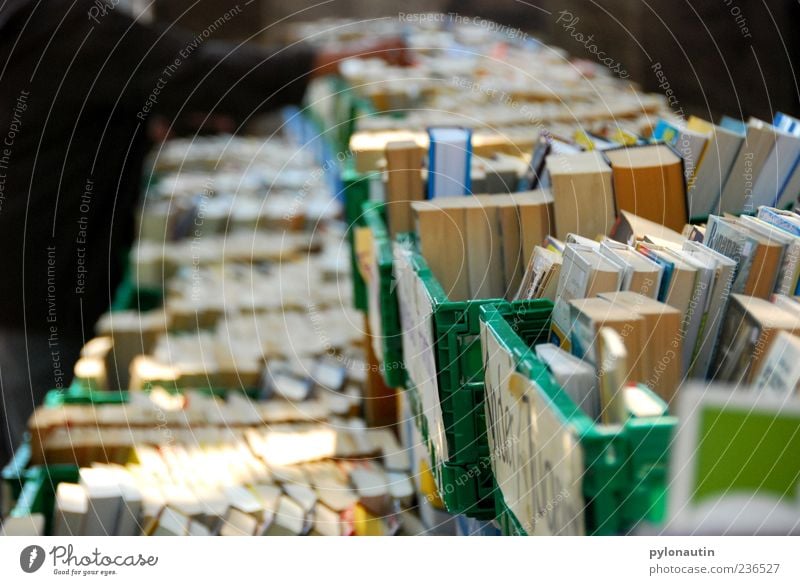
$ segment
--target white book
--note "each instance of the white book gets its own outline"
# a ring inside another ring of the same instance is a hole
[[[600,244],[599,253],[621,268],[622,274],[621,290],[632,291],[656,299],[659,291],[663,274],[663,267],[635,249],[631,246],[606,238]],[[648,276],[637,278],[638,272]]]
[[[686,256],[704,261],[708,266],[713,263],[714,269],[713,283],[709,295],[709,300],[702,326],[698,332],[696,349],[689,373],[690,377],[705,379],[707,375],[718,343],[719,333],[725,315],[736,266],[735,261],[699,243],[687,240],[684,244],[683,251]]]
[[[157,525],[152,534],[154,536],[185,536],[188,531],[190,521],[188,517],[180,512],[169,507],[166,507],[159,517]]]
[[[88,499],[85,489],[81,485],[61,482],[56,489],[53,536],[74,536],[83,535],[84,525],[88,509]]]
[[[553,344],[541,344],[535,347],[536,356],[544,362],[550,372],[559,384],[576,404],[590,417],[594,420],[598,420],[600,416],[600,399],[598,379],[595,368],[590,364]]]
[[[693,364],[694,358],[698,350],[698,339],[709,309],[711,300],[710,294],[714,284],[716,273],[716,264],[714,260],[697,255],[690,255],[681,251],[679,257],[697,270],[694,289],[692,294],[683,329],[684,336],[682,350],[682,376],[687,376]]]
[[[471,132],[468,128],[450,127],[440,127],[428,129],[429,139],[428,198],[464,195],[470,193],[471,169]]]
[[[688,196],[690,211],[690,217],[704,217],[713,212],[713,208],[718,199],[743,142],[744,136],[730,130],[717,125],[712,125],[706,150],[701,159],[693,182],[688,189]]]
[[[755,211],[756,207],[748,194],[752,192],[752,185],[760,173],[776,142],[776,129],[770,124],[752,117],[748,122],[746,137],[728,176],[718,201],[712,208],[712,213],[721,213],[725,212],[737,214],[750,211]]]
[[[81,468],[79,474],[81,486],[85,489],[88,500],[88,508],[84,531],[86,536],[98,536],[115,535],[117,531],[117,523],[123,500],[122,490],[117,480],[116,474],[105,468]]]
[[[776,138],[775,145],[767,158],[756,179],[752,190],[753,206],[765,205],[770,206],[776,205],[781,197],[782,190],[792,174],[800,157],[800,137],[776,128]]]
[[[771,393],[785,397],[792,395],[800,395],[800,338],[786,331],[780,331],[771,345],[761,367],[754,381],[754,386],[758,391]]]
[[[297,536],[304,533],[306,524],[306,515],[301,505],[288,496],[282,495],[279,500],[278,506],[274,516],[273,520],[262,534],[266,536]]]

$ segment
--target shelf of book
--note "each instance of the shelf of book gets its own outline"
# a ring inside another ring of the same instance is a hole
[[[667,473],[669,446],[677,420],[667,414],[667,405],[643,386],[635,388],[647,407],[629,410],[629,418],[621,425],[600,424],[588,417],[557,383],[531,349],[532,345],[518,329],[520,310],[514,313],[506,307],[488,305],[483,308],[481,316],[486,374],[487,425],[492,468],[498,488],[496,494],[498,520],[505,533],[552,534],[624,534],[641,521],[660,522],[666,513]]]
[[[396,288],[393,278],[393,260],[391,242],[384,219],[383,205],[366,201],[363,205],[363,220],[370,234],[371,249],[358,267],[365,282],[367,295],[367,311],[372,337],[371,341],[380,363],[381,372],[388,386],[397,388],[405,385],[405,372],[402,360],[402,332],[400,325]]]

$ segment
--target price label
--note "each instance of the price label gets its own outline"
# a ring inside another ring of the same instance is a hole
[[[481,338],[484,355],[487,423],[492,468],[506,504],[529,535],[581,535],[585,534],[584,517],[584,502],[582,493],[583,453],[575,431],[563,422],[548,398],[537,384],[516,371],[514,356],[497,341],[495,333],[482,322]]]

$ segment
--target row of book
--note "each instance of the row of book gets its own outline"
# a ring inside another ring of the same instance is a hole
[[[235,231],[302,231],[305,225],[334,218],[340,211],[337,201],[331,199],[325,173],[318,168],[309,149],[299,148],[284,136],[278,135],[269,141],[233,136],[222,136],[170,141],[151,162],[149,183],[143,195],[139,217],[137,235],[140,240],[160,244],[188,238],[197,240],[203,237]]]
[[[783,209],[793,205],[800,191],[800,120],[779,112],[771,123],[751,117],[747,122],[724,116],[718,125],[693,116],[685,120],[659,120],[652,138],[670,143],[681,155],[684,161],[692,216],[704,216],[714,213],[734,213],[753,212],[758,206],[773,206]]]
[[[387,534],[397,530],[398,513],[412,502],[414,490],[408,475],[408,461],[390,431],[366,430],[348,435],[333,425],[307,423],[240,430],[218,430],[215,437],[203,427],[196,427],[198,440],[185,445],[176,440],[156,447],[139,441],[132,450],[128,464],[96,463],[80,468],[78,484],[60,483],[55,496],[54,535],[279,535],[317,534],[322,535]],[[350,449],[338,445],[343,435],[350,439]]]

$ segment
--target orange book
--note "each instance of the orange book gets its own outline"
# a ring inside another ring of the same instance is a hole
[[[617,209],[631,212],[639,216],[680,233],[683,227],[688,221],[685,180],[681,158],[670,148],[663,144],[655,144],[604,151],[612,169],[612,179]]]

